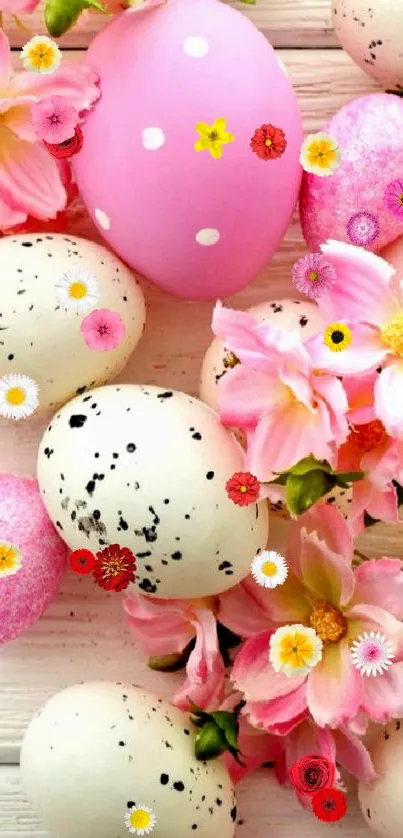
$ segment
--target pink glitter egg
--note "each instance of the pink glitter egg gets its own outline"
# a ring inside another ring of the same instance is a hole
[[[123,12],[92,41],[84,61],[99,74],[102,96],[84,124],[84,148],[72,161],[76,181],[88,210],[108,244],[135,270],[173,295],[190,300],[206,300],[233,294],[247,285],[269,261],[282,240],[298,198],[301,175],[299,152],[302,140],[301,116],[291,82],[270,44],[243,14],[217,0],[172,0],[156,8]],[[274,136],[258,132],[262,125],[280,129]]]
[[[58,591],[67,563],[68,548],[62,541],[48,517],[40,496],[37,481],[0,473],[0,644],[18,636],[43,613]]]
[[[384,202],[385,188],[398,177],[403,178],[403,100],[395,95],[379,93],[366,96],[353,101],[341,108],[322,130],[331,135],[337,140],[342,152],[341,165],[333,175],[321,178],[304,172],[300,197],[300,216],[304,237],[311,250],[317,250],[320,244],[330,238],[345,242],[359,244],[376,253],[403,234],[403,219],[389,211]]]

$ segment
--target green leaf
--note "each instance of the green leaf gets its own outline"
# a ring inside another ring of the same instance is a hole
[[[237,719],[234,713],[223,711],[212,712],[211,715],[219,728],[224,734],[227,742],[233,749],[238,750],[237,737],[239,728]]]
[[[357,482],[365,478],[365,473],[361,471],[357,472],[333,472],[334,477],[337,478],[336,481],[341,480],[346,483]]]
[[[287,506],[292,515],[296,516],[301,515],[305,512],[321,497],[329,492],[334,485],[334,480],[332,476],[322,471],[311,471],[305,475],[301,475],[289,474],[286,487],[286,498]]]
[[[48,32],[52,37],[58,38],[67,32],[77,21],[83,11],[91,8],[103,13],[107,13],[104,6],[97,0],[46,0],[45,5],[45,21]]]
[[[309,456],[311,457],[304,458],[294,465],[287,473],[290,474],[301,476],[313,471],[320,471],[331,474],[332,470],[326,462],[322,461],[317,461],[313,456]]]
[[[227,744],[224,733],[212,719],[205,724],[196,737],[195,744],[195,755],[198,760],[206,760],[218,757],[227,750]]]

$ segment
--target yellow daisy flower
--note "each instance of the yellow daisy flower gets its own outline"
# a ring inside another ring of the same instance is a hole
[[[276,672],[281,672],[289,677],[296,676],[304,676],[321,661],[323,644],[314,629],[300,624],[281,627],[275,631],[270,640],[270,647],[269,658]]]
[[[304,170],[309,173],[317,175],[321,177],[332,175],[339,168],[341,161],[341,151],[336,140],[331,135],[320,132],[308,136],[302,145],[300,153],[300,162]]]
[[[226,131],[226,118],[219,118],[214,121],[212,127],[202,122],[196,124],[195,129],[201,138],[195,142],[194,149],[197,151],[209,150],[214,159],[219,159],[222,155],[222,145],[233,142],[235,139],[234,135]]]
[[[22,563],[22,557],[20,552],[16,546],[9,542],[2,540],[0,543],[0,580],[3,576],[14,575],[21,569]]]
[[[148,835],[153,831],[156,824],[156,817],[152,809],[147,806],[134,805],[127,812],[124,819],[127,829],[132,833],[141,836]]]
[[[352,341],[352,333],[349,327],[342,323],[333,323],[327,327],[324,333],[324,344],[333,352],[341,352],[350,346]]]
[[[42,74],[52,74],[59,66],[62,59],[62,53],[57,44],[47,36],[34,36],[25,44],[21,51],[21,58],[23,65],[26,70]]]

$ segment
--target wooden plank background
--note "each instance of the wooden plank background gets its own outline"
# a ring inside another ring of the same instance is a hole
[[[84,579],[68,574],[60,594],[47,613],[26,635],[0,648],[0,838],[49,838],[39,825],[20,789],[18,774],[19,749],[23,733],[33,713],[54,691],[80,680],[102,678],[140,682],[162,695],[169,694],[179,676],[161,675],[146,669],[142,655],[137,652],[122,620],[119,596],[105,593]],[[317,131],[344,103],[377,88],[338,47],[331,26],[330,0],[259,0],[255,7],[233,4],[256,24],[275,46],[296,90],[303,116],[305,133]],[[208,303],[187,303],[172,299],[147,283],[143,283],[148,309],[145,335],[128,366],[118,379],[122,381],[160,384],[196,394],[201,360],[211,338],[210,324],[212,305]],[[264,838],[270,832],[278,838],[318,838],[324,834],[322,825],[300,810],[291,793],[277,788],[269,771],[261,771],[239,786],[240,816],[236,838]],[[271,263],[252,285],[227,302],[240,308],[246,308],[266,299],[292,295],[290,269],[295,260],[306,251],[296,214],[283,242]],[[0,470],[34,475],[37,443],[47,422],[46,418],[23,425],[0,423]],[[403,525],[393,529],[379,526],[361,540],[360,547],[368,556],[403,555]],[[68,34],[60,42],[69,52],[69,60],[81,60],[82,51],[105,21],[101,15],[87,15],[85,23]],[[351,794],[348,816],[335,829],[342,838],[371,838]],[[5,16],[5,28],[15,48],[21,46],[29,36]],[[89,218],[84,218],[71,229],[73,233],[100,240]],[[22,20],[34,32],[44,31],[39,12]],[[14,55],[16,67],[19,61],[17,50]]]

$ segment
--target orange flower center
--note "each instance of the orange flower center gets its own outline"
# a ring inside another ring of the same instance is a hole
[[[398,200],[397,202],[399,206],[403,206],[403,193],[401,193],[398,198]]]
[[[319,277],[319,273],[316,271],[310,271],[308,275],[309,280],[315,282],[313,281],[317,281]]]
[[[362,425],[352,425],[350,433],[347,441],[351,443],[355,448],[359,449],[362,453],[366,453],[378,446],[384,441],[386,434],[384,427],[381,421],[377,419]]]
[[[273,141],[269,138],[268,137],[265,141],[265,146],[267,147],[271,147],[273,143],[271,142]]]
[[[316,604],[312,613],[309,618],[310,624],[323,643],[336,643],[344,636],[347,630],[347,624],[343,615],[331,604],[324,601],[321,601]]]

